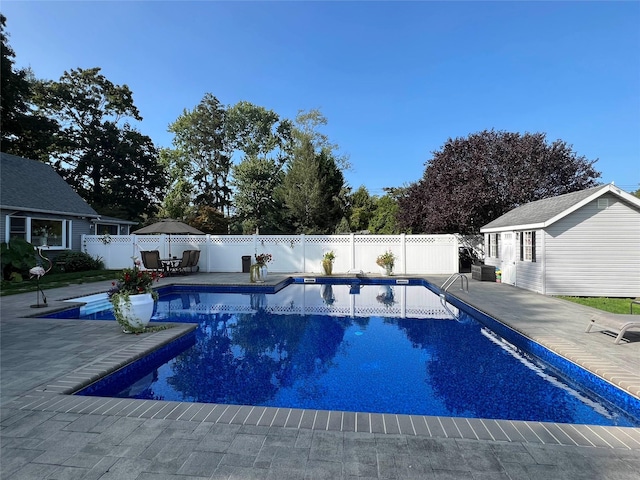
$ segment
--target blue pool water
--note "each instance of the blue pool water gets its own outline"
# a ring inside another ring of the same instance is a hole
[[[626,426],[640,426],[639,420],[564,377],[555,369],[489,330],[484,323],[449,305],[453,313],[460,313],[460,320],[453,319],[429,289],[419,285],[325,285],[297,283],[274,293],[234,293],[182,287],[162,293],[155,313],[157,320],[198,323],[198,329],[192,334],[78,393],[88,395],[312,409],[466,417]],[[108,312],[90,313],[89,318],[108,318]]]

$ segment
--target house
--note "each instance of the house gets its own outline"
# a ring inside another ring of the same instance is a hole
[[[81,251],[81,235],[99,233],[105,228],[110,233],[129,233],[129,227],[137,223],[101,216],[78,195],[52,167],[42,162],[28,159],[0,152],[0,233],[2,242],[7,242],[12,238],[19,237],[52,253],[67,249]]]
[[[529,203],[514,209],[481,228],[485,242],[485,264],[498,267],[502,273],[502,282],[547,295],[627,297],[640,297],[640,199],[620,189],[612,183]]]

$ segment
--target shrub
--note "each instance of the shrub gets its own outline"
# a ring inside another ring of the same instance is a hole
[[[15,238],[8,243],[2,243],[0,246],[0,259],[2,271],[2,279],[9,281],[21,281],[23,277],[28,276],[28,270],[37,264],[36,252],[33,245],[22,239]]]
[[[66,251],[58,255],[55,260],[57,262],[64,262],[64,272],[77,272],[93,270],[99,270],[104,269],[104,263],[101,258],[94,258],[90,255],[84,252]]]

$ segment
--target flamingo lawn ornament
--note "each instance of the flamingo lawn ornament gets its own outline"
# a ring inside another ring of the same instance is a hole
[[[49,267],[46,271],[42,266],[35,266],[29,270],[30,278],[36,277],[37,285],[37,304],[31,305],[31,308],[38,308],[47,306],[47,300],[45,295],[39,285],[39,279],[51,270],[52,266],[52,262],[49,258],[42,256],[42,248],[37,248],[38,255],[49,263]],[[42,294],[43,304],[40,304],[40,294]]]

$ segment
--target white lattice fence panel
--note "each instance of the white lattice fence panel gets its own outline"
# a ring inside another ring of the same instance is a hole
[[[323,273],[322,260],[325,253],[333,251],[336,257],[334,261],[333,273],[345,273],[351,269],[352,259],[352,243],[350,235],[308,235],[304,237],[305,253],[305,272],[310,273]]]
[[[361,270],[366,273],[380,273],[384,270],[376,264],[377,257],[385,252],[390,251],[395,255],[396,259],[394,269],[394,273],[404,273],[403,265],[402,244],[402,237],[391,235],[384,236],[372,235],[354,236],[354,250],[355,254],[354,269]]]
[[[407,261],[406,266],[406,274],[448,274],[458,271],[458,244],[454,235],[412,235],[405,238],[405,248]]]

